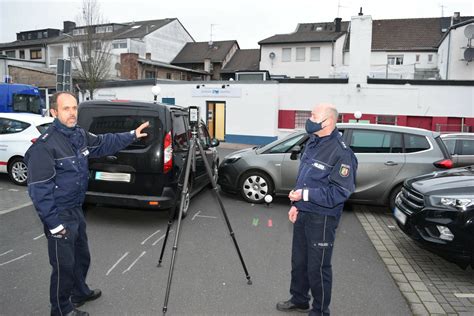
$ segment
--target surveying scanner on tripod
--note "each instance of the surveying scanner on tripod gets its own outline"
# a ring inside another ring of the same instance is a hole
[[[247,284],[252,285],[251,277],[248,272],[233,231],[225,209],[217,188],[217,184],[213,176],[209,163],[205,158],[205,154],[202,146],[199,140],[198,134],[200,118],[198,107],[192,106],[189,109],[189,124],[191,133],[191,137],[189,143],[189,147],[185,162],[185,168],[182,169],[178,182],[178,187],[180,194],[179,210],[176,217],[176,209],[170,213],[167,229],[158,264],[160,268],[163,257],[170,230],[175,218],[177,219],[177,224],[175,237],[172,252],[171,261],[166,290],[165,299],[163,307],[163,315],[166,315],[175,262],[178,246],[179,236],[183,210],[186,206],[186,197],[189,191],[189,187],[191,168],[195,168],[196,150],[199,150],[203,160],[207,174],[212,185],[212,190],[217,200],[227,225],[230,235],[232,239],[246,276]]]

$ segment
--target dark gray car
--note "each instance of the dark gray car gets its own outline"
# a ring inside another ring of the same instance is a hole
[[[362,124],[338,124],[338,129],[342,133],[345,143],[349,145],[355,153],[359,162],[356,183],[356,190],[349,199],[353,202],[381,205],[389,205],[393,208],[396,195],[399,191],[404,180],[410,177],[452,167],[450,156],[438,133],[422,129],[388,125]],[[294,133],[260,148],[251,148],[235,152],[225,157],[219,168],[219,184],[224,191],[231,192],[239,192],[246,201],[254,203],[262,203],[266,194],[285,195],[294,187],[300,158],[295,156],[308,139],[308,135],[303,131],[298,131]]]
[[[441,135],[441,138],[446,145],[447,148],[452,157],[454,167],[459,167],[471,165],[474,165],[474,133],[458,133],[454,134],[447,134]]]

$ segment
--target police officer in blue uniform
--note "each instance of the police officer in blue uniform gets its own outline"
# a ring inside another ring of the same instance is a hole
[[[56,118],[51,127],[47,129],[29,149],[25,155],[25,160],[28,167],[28,191],[40,218],[44,225],[45,235],[47,236],[49,260],[52,267],[50,286],[51,315],[90,315],[75,308],[101,296],[101,290],[91,290],[85,282],[90,263],[90,256],[86,231],[86,224],[83,213],[82,207],[88,183],[88,158],[113,154],[127,146],[137,139],[148,135],[141,130],[149,126],[148,122],[142,124],[135,130],[123,133],[96,135],[88,132],[76,125],[78,105],[74,95],[67,92],[59,92],[52,96],[50,113]]]
[[[332,279],[332,270],[331,261],[336,231],[343,208],[345,202],[354,191],[357,165],[357,160],[352,150],[345,145],[336,126],[338,111],[330,104],[320,104],[313,109],[311,116],[306,123],[306,130],[310,135],[302,155],[295,188],[288,194],[292,204],[288,214],[290,222],[294,223],[292,249],[292,266],[290,291],[291,299],[279,302],[276,307],[278,311],[292,311],[309,312],[309,315],[330,315],[329,307],[331,299]],[[309,289],[313,298],[312,309],[309,304]]]

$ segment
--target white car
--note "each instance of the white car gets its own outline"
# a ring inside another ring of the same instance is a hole
[[[53,122],[53,118],[29,113],[0,113],[0,172],[8,174],[10,178],[15,184],[22,185],[27,185],[27,167],[23,160],[25,153],[32,144]]]

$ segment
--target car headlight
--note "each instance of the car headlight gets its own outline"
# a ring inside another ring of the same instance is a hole
[[[440,205],[446,206],[453,207],[462,211],[465,211],[471,208],[474,208],[474,199],[472,196],[468,197],[462,196],[439,196],[437,197],[433,197],[433,201],[435,205]]]
[[[229,156],[224,159],[224,163],[230,164],[234,163],[240,159],[242,157],[238,156]]]

